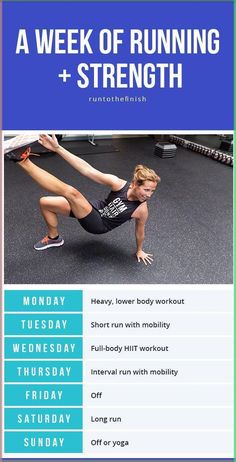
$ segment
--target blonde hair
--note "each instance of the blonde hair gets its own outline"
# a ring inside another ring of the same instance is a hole
[[[145,181],[151,181],[157,183],[157,184],[160,183],[161,179],[156,173],[155,171],[141,164],[136,166],[134,172],[132,181],[136,183],[140,186],[144,184]]]

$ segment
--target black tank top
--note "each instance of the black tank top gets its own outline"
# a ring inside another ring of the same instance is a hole
[[[120,190],[115,192],[111,191],[106,199],[102,201],[100,200],[94,200],[90,201],[91,205],[98,211],[104,223],[108,230],[111,230],[119,226],[127,221],[131,219],[132,214],[141,203],[140,201],[131,201],[127,199],[127,194],[129,187],[128,181]]]

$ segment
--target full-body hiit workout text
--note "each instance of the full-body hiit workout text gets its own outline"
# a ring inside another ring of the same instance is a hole
[[[65,183],[33,163],[29,159],[30,149],[19,155],[12,155],[12,160],[17,161],[18,165],[35,181],[43,188],[56,196],[49,196],[40,198],[40,209],[48,230],[47,236],[33,246],[37,250],[44,250],[50,247],[60,247],[64,242],[58,231],[58,215],[71,216],[77,218],[82,227],[87,231],[94,234],[103,234],[119,226],[131,218],[135,218],[135,234],[137,246],[136,255],[138,262],[142,261],[146,264],[152,262],[152,255],[144,252],[143,247],[145,231],[145,226],[148,216],[147,200],[150,199],[160,180],[159,176],[152,170],[142,165],[136,166],[131,184],[115,175],[102,173],[80,158],[72,154],[61,146],[54,135],[40,135],[39,141],[43,146],[59,155],[82,175],[96,182],[110,187],[111,191],[105,200],[88,201],[77,189]]]

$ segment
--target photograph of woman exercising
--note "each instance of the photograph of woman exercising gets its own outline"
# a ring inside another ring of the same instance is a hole
[[[67,184],[31,162],[29,158],[31,153],[29,148],[20,154],[9,156],[14,161],[35,181],[44,189],[57,196],[45,196],[40,199],[40,209],[47,226],[47,235],[33,246],[37,250],[45,250],[52,247],[58,247],[64,244],[63,238],[59,235],[57,214],[76,218],[86,231],[93,234],[104,234],[133,218],[135,219],[136,255],[138,261],[151,264],[153,260],[152,254],[146,253],[143,248],[145,233],[145,226],[148,216],[147,202],[151,197],[160,181],[160,177],[152,170],[140,164],[135,167],[133,179],[130,184],[125,180],[111,174],[106,174],[97,170],[84,160],[71,153],[58,144],[57,138],[53,135],[40,135],[38,142],[47,149],[56,153],[67,162],[81,174],[93,181],[110,187],[111,191],[105,200],[94,200],[89,202],[79,190]]]

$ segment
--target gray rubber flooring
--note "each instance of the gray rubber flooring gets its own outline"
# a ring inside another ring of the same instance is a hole
[[[38,208],[38,199],[45,194],[17,165],[11,162],[5,162],[5,283],[16,284],[70,284],[74,283],[105,284],[115,283],[124,284],[189,284],[217,284],[232,283],[233,237],[233,169],[201,155],[178,147],[176,158],[162,159],[154,155],[154,139],[149,138],[114,139],[112,143],[118,148],[119,152],[89,155],[83,157],[97,169],[118,175],[122,178],[131,179],[134,166],[139,163],[143,163],[155,169],[163,179],[149,205],[149,213],[144,250],[154,255],[154,263],[147,267],[135,260],[135,241],[133,220],[105,235],[96,236],[86,233],[74,218],[64,218],[60,219],[60,232],[66,241],[63,247],[36,253],[32,245],[47,233]],[[96,197],[105,197],[108,191],[105,187],[92,182],[82,176],[54,154],[48,153],[32,161],[39,165],[80,190],[89,199]],[[99,140],[99,144],[105,142],[111,145],[111,140]]]

